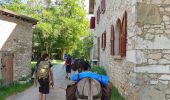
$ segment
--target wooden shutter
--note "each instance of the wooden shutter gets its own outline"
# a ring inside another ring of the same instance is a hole
[[[123,18],[122,24],[122,28],[121,37],[120,36],[121,40],[121,57],[125,57],[126,55],[126,49],[127,35],[127,12],[125,12]]]
[[[110,45],[111,50],[109,51],[111,51],[111,55],[114,55],[114,26],[112,24],[111,29],[111,39],[110,37],[111,47]]]
[[[105,12],[106,8],[106,0],[103,0],[103,14]]]
[[[100,60],[100,37],[98,37],[98,63]]]
[[[95,27],[95,17],[91,17],[90,22],[90,29],[94,29]]]
[[[97,12],[97,24],[99,24],[100,18],[100,7],[99,5]]]
[[[102,34],[104,34],[104,48],[106,48],[106,31]]]
[[[102,33],[101,42],[102,40],[101,46],[103,49],[103,35]]]
[[[106,0],[102,0],[101,3],[101,12],[104,13],[106,9]]]

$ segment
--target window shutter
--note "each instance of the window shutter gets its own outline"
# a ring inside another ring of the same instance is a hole
[[[102,41],[101,46],[103,49],[103,33],[101,39]]]
[[[127,12],[125,12],[124,15],[122,23],[122,27],[121,40],[121,57],[125,57],[126,55],[126,46],[127,38],[126,40],[127,36]]]
[[[104,48],[106,48],[106,30],[104,33]]]
[[[111,50],[111,55],[114,55],[114,26],[112,24],[111,29],[111,40],[110,38],[111,45],[110,48],[111,48],[110,52]]]
[[[90,29],[94,29],[95,27],[95,17],[91,17],[90,22]]]
[[[101,3],[101,12],[104,13],[106,9],[106,0],[102,0]]]
[[[100,7],[99,5],[97,12],[97,24],[99,24],[100,18]]]
[[[105,12],[106,8],[106,0],[103,0],[103,14]]]
[[[98,37],[98,62],[100,59],[100,37]]]

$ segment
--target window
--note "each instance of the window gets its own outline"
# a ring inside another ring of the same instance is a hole
[[[120,53],[121,57],[125,57],[126,55],[126,46],[127,38],[126,40],[127,34],[127,12],[125,11],[122,22],[122,30],[120,38],[120,42],[121,46],[120,47]]]
[[[100,61],[100,37],[98,37],[98,61]]]
[[[106,9],[106,0],[102,0],[101,3],[101,13],[104,13]]]
[[[118,19],[116,25],[116,27],[114,37],[114,54],[116,55],[120,55],[120,44],[121,46],[120,41],[121,27],[121,21],[122,20]]]
[[[111,39],[110,37],[111,47],[110,45],[111,50],[109,51],[111,51],[111,55],[114,55],[114,25],[112,25],[111,28]]]
[[[103,49],[103,35],[102,33],[101,42],[101,46]]]
[[[106,31],[102,34],[104,35],[103,40],[104,38],[104,44],[103,42],[104,46],[103,48],[105,49],[106,47]]]
[[[104,31],[101,38],[102,40],[102,44],[101,42],[102,49],[105,49],[106,47],[106,31]]]
[[[97,24],[99,24],[100,18],[100,7],[99,5],[97,12]]]
[[[94,29],[95,27],[95,17],[91,17],[90,22],[90,29]]]

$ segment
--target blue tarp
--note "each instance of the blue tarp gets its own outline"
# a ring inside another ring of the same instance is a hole
[[[105,86],[107,86],[109,82],[109,77],[105,75],[101,75],[96,73],[90,72],[84,72],[77,74],[73,74],[72,77],[73,82],[74,81],[78,81],[84,78],[92,78],[97,80],[102,84]]]

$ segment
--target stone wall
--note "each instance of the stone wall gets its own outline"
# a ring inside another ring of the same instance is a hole
[[[137,25],[140,31],[137,32],[136,38],[136,42],[135,46],[136,50],[136,58],[137,64],[135,69],[133,71],[137,73],[136,78],[136,86],[141,88],[139,90],[139,95],[141,99],[141,100],[145,100],[146,98],[149,100],[168,100],[170,99],[169,94],[170,96],[170,84],[169,77],[170,71],[169,69],[170,65],[170,61],[169,57],[170,53],[170,46],[168,45],[170,42],[169,33],[170,35],[170,9],[169,11],[170,5],[170,0],[145,0],[147,1],[138,0],[137,5],[136,3],[137,19]]]
[[[100,20],[98,25],[96,22],[96,27],[94,33],[96,35],[99,37],[100,37],[100,46],[101,48],[101,37],[102,33],[106,30],[106,47],[107,48],[103,49],[100,48],[100,66],[105,66],[108,73],[113,84],[118,88],[122,95],[123,95],[127,98],[125,99],[133,100],[137,100],[138,97],[133,87],[136,81],[135,82],[136,75],[137,74],[133,73],[133,70],[136,65],[135,63],[136,63],[135,42],[135,35],[138,30],[136,24],[135,25],[136,20],[135,1],[133,0],[129,1],[121,0],[106,0],[106,10],[104,14],[100,14]],[[128,36],[127,53],[127,57],[123,58],[120,57],[120,55],[112,56],[110,53],[110,39],[111,27],[112,23],[114,25],[114,29],[116,29],[116,23],[118,19],[118,18],[122,21],[125,11],[127,11],[128,15]],[[99,4],[100,6],[100,0],[96,0],[96,3],[94,12],[95,16],[97,16],[97,12],[96,14]]]
[[[5,42],[3,41],[1,39],[1,42],[4,42],[4,43],[0,49],[0,51],[6,52],[4,51],[10,52],[14,54],[14,67],[13,65],[14,72],[13,70],[14,76],[13,74],[14,81],[18,80],[22,75],[26,75],[26,76],[30,75],[31,70],[30,69],[31,62],[32,46],[32,33],[33,29],[32,26],[34,26],[30,23],[25,22],[21,20],[17,19],[13,17],[9,17],[2,15],[0,15],[0,22],[8,23],[15,24],[15,27],[13,29],[9,28],[11,27],[7,28],[4,23],[4,30],[11,30],[11,31],[8,37]],[[7,34],[2,30],[0,30],[1,32],[1,34]],[[9,26],[11,25],[7,25]]]
[[[107,72],[109,75],[113,84],[117,87],[123,96],[128,100],[170,100],[170,46],[168,45],[170,42],[169,33],[170,35],[170,0],[106,0],[106,10],[104,14],[100,13],[100,20],[98,25],[96,22],[96,27],[94,30],[94,34],[101,38],[102,32],[106,31],[106,49],[100,49],[100,65],[106,67]],[[122,22],[123,15],[126,10],[127,12],[127,49],[127,53],[126,57],[122,58],[119,55],[113,56],[110,53],[110,39],[111,25],[113,24],[116,30],[116,23],[118,18],[120,18]],[[101,2],[100,0],[95,0],[96,4],[95,5],[94,14],[96,18],[97,15],[97,10]],[[97,38],[94,43],[98,44],[97,43]],[[101,40],[100,43],[101,45]]]

